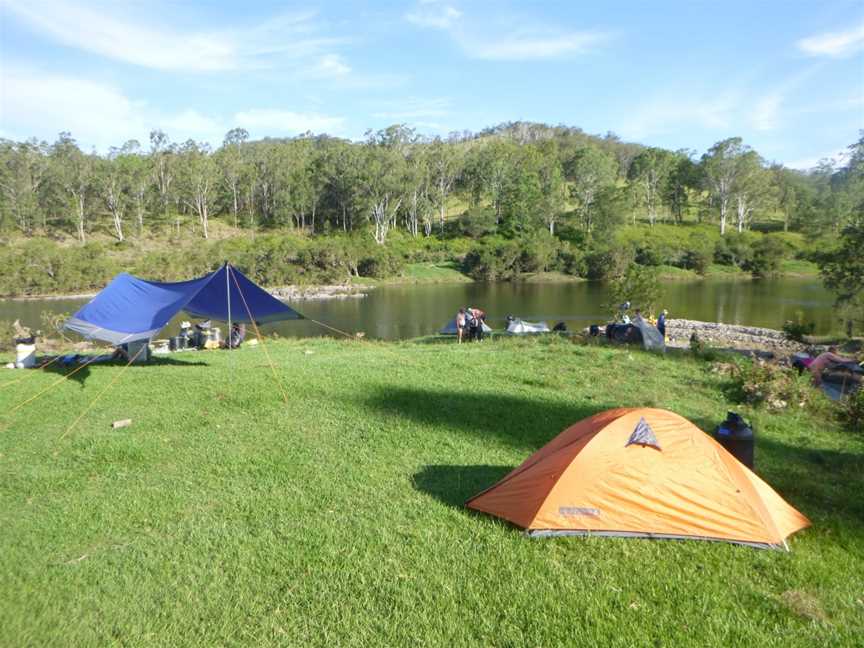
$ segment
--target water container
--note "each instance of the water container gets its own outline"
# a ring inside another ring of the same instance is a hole
[[[718,426],[714,436],[717,441],[740,462],[752,470],[754,466],[754,456],[755,436],[753,431],[738,413],[728,412],[727,419]]]
[[[36,347],[35,343],[24,344],[20,342],[16,344],[16,360],[15,364],[16,368],[33,368],[36,363]]]

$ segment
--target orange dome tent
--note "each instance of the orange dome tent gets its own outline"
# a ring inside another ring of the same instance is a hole
[[[535,535],[594,535],[724,541],[766,548],[784,548],[789,535],[810,525],[810,521],[710,437],[685,418],[663,409],[624,408],[605,411],[570,426],[492,487],[469,499],[466,506],[507,520]]]

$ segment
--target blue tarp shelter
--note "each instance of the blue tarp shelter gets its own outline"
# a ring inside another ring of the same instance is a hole
[[[180,310],[194,317],[244,323],[263,323],[304,318],[300,314],[269,294],[226,262],[221,268],[203,277],[185,282],[167,283],[147,281],[122,272],[88,303],[76,312],[64,325],[66,329],[79,333],[86,338],[102,340],[114,345],[153,338]]]

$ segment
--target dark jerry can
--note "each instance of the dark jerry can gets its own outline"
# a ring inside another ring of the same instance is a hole
[[[754,466],[754,458],[755,436],[754,432],[738,413],[728,412],[727,417],[715,430],[714,438],[729,452],[743,464],[752,470]]]

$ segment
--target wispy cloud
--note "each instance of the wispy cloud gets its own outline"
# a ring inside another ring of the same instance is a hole
[[[407,13],[405,17],[407,21],[419,26],[440,29],[448,29],[455,25],[457,20],[462,17],[462,12],[452,6],[437,2],[422,2],[412,11]]]
[[[0,7],[33,31],[64,45],[123,62],[158,70],[204,72],[227,71],[253,67],[267,67],[274,58],[294,60],[299,64],[306,65],[311,57],[324,55],[339,41],[318,36],[313,13],[282,14],[251,28],[237,28],[218,30],[194,30],[185,31],[163,24],[156,25],[140,16],[123,15],[123,8],[99,9],[80,3],[51,0],[30,0],[23,2],[0,0]]]
[[[51,141],[60,130],[70,131],[86,149],[92,147],[103,152],[132,138],[146,143],[150,130],[161,129],[175,140],[196,139],[218,146],[229,129],[236,126],[247,128],[253,137],[296,135],[307,131],[341,133],[345,118],[313,112],[292,111],[272,108],[252,108],[229,115],[209,114],[193,108],[172,112],[158,110],[147,102],[131,98],[113,86],[89,80],[44,73],[24,68],[3,66],[0,70],[2,89],[0,93],[0,120],[8,137],[23,139],[34,135]]]
[[[609,41],[609,34],[597,32],[574,32],[562,34],[549,33],[544,35],[529,33],[513,33],[502,39],[479,40],[467,39],[462,44],[467,53],[475,58],[489,60],[534,60],[559,58],[569,55],[585,53]]]
[[[690,91],[670,91],[641,101],[637,100],[615,127],[616,132],[629,139],[637,140],[670,134],[678,131],[695,128],[718,132],[728,131],[733,123],[735,114],[740,104],[739,93],[718,91],[710,96],[698,96]]]
[[[797,43],[798,49],[807,55],[820,57],[841,58],[849,57],[864,49],[864,23],[861,23],[851,29],[844,31],[840,31],[818,34],[801,39]]]
[[[822,162],[826,161],[836,166],[841,166],[848,162],[849,157],[849,153],[847,149],[840,149],[833,151],[827,152],[820,155],[798,159],[785,163],[787,167],[804,171],[812,170],[819,166]]]
[[[764,94],[755,101],[749,120],[753,128],[759,131],[770,131],[775,130],[780,126],[783,119],[783,109],[789,96],[820,68],[822,64],[816,64],[799,71],[787,78]]]
[[[557,27],[535,23],[530,20],[501,18],[492,25],[468,21],[461,11],[450,5],[433,0],[419,3],[413,11],[405,15],[406,21],[423,28],[439,29],[447,33],[468,57],[481,60],[506,61],[549,60],[587,53],[609,42],[613,36],[610,32],[595,30],[563,30]]]

